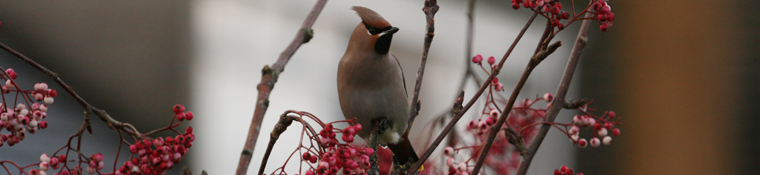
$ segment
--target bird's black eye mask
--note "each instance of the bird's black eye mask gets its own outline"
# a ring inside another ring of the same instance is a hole
[[[376,28],[370,27],[369,26],[365,24],[366,28],[367,26],[368,32],[372,35],[379,35],[379,36],[375,42],[374,48],[375,52],[381,55],[387,54],[389,51],[390,46],[393,34],[400,30],[396,27],[389,26],[381,30]]]
[[[372,27],[369,25],[365,23],[364,24],[365,26],[368,31],[371,35],[376,35],[388,30],[392,29],[394,27],[390,26],[389,26],[385,28],[381,29]]]

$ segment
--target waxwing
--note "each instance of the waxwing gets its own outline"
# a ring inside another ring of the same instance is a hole
[[[403,166],[410,159],[415,162],[419,159],[414,150],[409,140],[407,131],[409,115],[409,107],[403,71],[398,60],[389,50],[393,34],[397,32],[398,28],[392,26],[382,17],[374,11],[364,7],[353,7],[363,21],[357,25],[352,34],[346,51],[339,63],[337,80],[340,105],[345,119],[354,119],[366,129],[359,130],[358,135],[365,140],[369,140],[371,131],[379,121],[384,120],[386,127],[380,127],[382,133],[379,137],[379,144],[389,147]]]

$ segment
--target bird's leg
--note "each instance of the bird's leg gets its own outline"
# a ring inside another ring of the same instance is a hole
[[[370,132],[370,137],[368,142],[368,146],[374,150],[373,154],[370,158],[370,163],[371,167],[369,172],[367,173],[370,175],[378,175],[379,173],[377,158],[379,138],[387,127],[387,118],[383,117],[379,119],[374,121],[374,126],[371,133]]]
[[[389,174],[394,175],[403,174],[407,174],[409,170],[409,167],[412,167],[416,162],[410,157],[406,163],[406,164],[401,165],[396,156],[394,154],[392,157],[393,161],[393,165],[391,170]],[[421,171],[421,169],[417,171],[415,171],[415,174],[419,174],[419,171]]]
[[[377,163],[377,153],[378,143],[377,145],[378,140],[377,127],[374,127],[372,133],[370,134],[370,138],[368,142],[368,146],[372,149],[376,151],[370,156],[370,163],[371,167],[368,173],[370,175],[378,175],[379,171]]]
[[[406,174],[407,172],[407,167],[409,167],[405,165],[401,165],[398,160],[396,156],[394,154],[392,157],[393,161],[393,165],[391,170],[389,174],[392,175]]]

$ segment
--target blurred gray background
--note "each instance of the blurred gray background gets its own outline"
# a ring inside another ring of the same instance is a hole
[[[261,67],[273,62],[292,39],[315,1],[194,1],[88,1],[84,2],[0,1],[0,41],[55,71],[85,99],[121,121],[133,123],[143,132],[167,125],[172,114],[170,106],[180,103],[196,114],[196,119],[190,122],[198,136],[194,146],[183,161],[197,174],[202,168],[212,174],[233,174],[251,121]],[[612,146],[581,149],[573,147],[560,133],[551,132],[529,174],[548,174],[561,165],[567,165],[587,174],[748,174],[759,171],[760,130],[756,129],[760,93],[756,89],[760,74],[753,70],[760,65],[757,60],[759,37],[756,31],[759,23],[749,9],[760,7],[757,2],[693,1],[676,0],[646,2],[610,1],[616,16],[615,25],[605,34],[597,30],[598,24],[592,24],[590,43],[584,52],[580,74],[576,74],[573,98],[587,97],[595,99],[594,107],[601,110],[614,110],[623,118],[622,133]],[[314,26],[315,37],[298,50],[275,86],[250,170],[257,170],[273,124],[281,112],[290,109],[308,111],[327,121],[342,119],[337,99],[335,76],[338,61],[345,50],[349,34],[360,20],[349,7],[359,5],[374,9],[400,30],[394,38],[391,50],[400,58],[406,74],[408,88],[412,88],[421,50],[425,25],[421,1],[399,1],[376,2],[329,1]],[[439,1],[441,8],[436,18],[436,32],[421,96],[423,103],[421,115],[412,132],[419,134],[424,121],[451,107],[464,69],[465,11],[466,1]],[[22,164],[35,163],[41,153],[50,153],[64,144],[82,122],[82,108],[60,89],[61,94],[49,111],[50,126],[13,147],[0,146],[0,160],[14,160]],[[476,13],[474,54],[501,57],[530,14],[527,10],[512,11],[510,1],[477,1]],[[558,37],[565,45],[538,68],[523,91],[522,97],[530,97],[555,90],[579,23],[575,23]],[[538,18],[513,55],[500,77],[508,93],[522,71],[541,31],[544,22]],[[109,161],[115,156],[116,133],[107,128],[98,120],[94,120],[95,134],[84,138],[87,154],[102,152]],[[1,52],[0,67],[16,69],[21,86],[43,81],[53,85],[50,79],[6,53]],[[276,150],[285,155],[296,147],[297,141],[281,139]],[[284,155],[270,159],[268,173],[283,163]],[[282,138],[295,138],[300,136],[292,129]],[[560,120],[568,121],[573,112],[560,114]],[[420,154],[424,145],[413,142]],[[466,94],[473,94],[474,85],[469,85]]]

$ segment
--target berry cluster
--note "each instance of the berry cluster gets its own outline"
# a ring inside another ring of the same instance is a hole
[[[620,132],[619,128],[614,128],[614,124],[615,125],[620,123],[617,121],[608,121],[616,117],[615,111],[610,111],[605,113],[602,117],[597,117],[590,114],[590,113],[582,115],[577,115],[573,117],[573,121],[571,126],[567,133],[571,140],[574,144],[578,144],[579,147],[584,148],[590,145],[593,147],[597,147],[601,144],[610,145],[612,141],[612,136],[618,136]],[[580,128],[578,127],[584,127],[586,128],[591,127],[593,130],[594,136],[589,142],[584,138],[579,138]]]
[[[148,138],[136,141],[136,143],[129,146],[132,159],[124,163],[119,169],[112,173],[116,175],[145,174],[163,174],[172,168],[174,164],[178,163],[187,152],[192,145],[195,138],[192,127],[187,127],[184,134],[175,136],[160,137],[153,139]],[[184,106],[178,104],[173,107],[175,114],[175,118],[181,121],[185,119],[190,120],[193,118],[192,112],[185,112]],[[176,126],[180,123],[170,125],[170,127]]]
[[[53,170],[57,169],[67,162],[66,155],[62,154],[58,156],[49,157],[47,154],[42,154],[40,158],[41,162],[38,165],[39,169],[30,169],[27,173],[30,175],[44,175],[52,168]],[[86,170],[87,174],[92,174],[99,173],[98,171],[104,168],[103,156],[100,152],[95,154],[93,154],[89,157],[88,166]],[[81,167],[78,165],[71,169],[65,168],[61,169],[61,171],[53,174],[56,175],[81,175],[83,172]]]
[[[478,156],[482,145],[486,140],[486,133],[493,127],[498,127],[504,132],[499,132],[490,148],[489,154],[484,161],[484,165],[490,168],[498,174],[510,174],[517,169],[521,160],[521,152],[516,147],[529,145],[536,136],[541,125],[548,124],[558,129],[569,137],[573,144],[578,144],[583,147],[589,144],[593,146],[611,143],[611,136],[616,136],[620,134],[620,130],[614,127],[620,121],[610,121],[614,118],[619,120],[611,110],[600,117],[595,116],[588,111],[595,111],[587,106],[591,103],[583,100],[566,104],[572,106],[567,108],[577,109],[585,114],[576,116],[572,123],[552,123],[543,122],[554,98],[550,92],[532,99],[528,98],[516,103],[509,112],[506,123],[502,126],[495,126],[496,121],[502,114],[502,109],[495,105],[505,101],[493,90],[500,90],[496,77],[485,95],[485,104],[478,117],[469,122],[465,130],[471,134],[462,137],[474,138],[473,143],[452,142],[444,150],[448,175],[469,175],[472,171],[471,160]],[[585,139],[581,139],[578,135],[580,127],[590,127],[594,129],[594,137],[590,142]],[[486,74],[491,74],[482,64],[483,58],[480,54],[472,58],[473,63],[480,65]],[[537,102],[546,102],[546,107],[534,107]],[[566,167],[561,172],[572,175],[572,170],[567,171]],[[496,59],[489,58],[489,64],[493,65]],[[466,157],[465,161],[456,161],[463,156]],[[467,150],[466,154],[459,153],[463,150]]]
[[[319,134],[320,136],[321,144],[319,145],[321,149],[309,149],[302,157],[302,161],[312,163],[317,163],[317,159],[319,159],[317,166],[317,168],[312,168],[306,171],[305,175],[327,175],[338,174],[340,171],[343,174],[366,174],[368,169],[370,168],[370,157],[374,152],[374,150],[370,148],[350,145],[354,140],[354,136],[363,128],[360,124],[354,124],[353,126],[349,126],[341,130],[333,127],[332,124],[326,124]],[[336,138],[336,130],[342,133],[342,139],[346,143],[340,143]],[[308,152],[315,152],[319,154],[313,156]],[[349,123],[353,123],[352,121],[348,121]],[[323,152],[319,151],[321,150],[326,150]]]
[[[604,32],[608,27],[612,26],[612,22],[614,19],[614,15],[611,11],[611,7],[607,4],[606,0],[595,0],[579,14],[572,14],[572,16],[566,11],[561,10],[563,6],[562,3],[557,0],[512,0],[512,6],[514,9],[518,9],[522,7],[530,9],[549,19],[552,26],[556,27],[560,30],[564,29],[569,24],[576,20],[583,20],[594,19],[601,23],[600,30]],[[595,15],[593,18],[583,18],[579,16],[585,13],[591,13]],[[563,24],[560,20],[567,20],[571,20]],[[572,5],[571,9],[575,9],[574,5]]]
[[[191,127],[188,127],[183,135],[179,135],[174,137],[169,136],[165,139],[161,137],[154,139],[146,139],[139,141],[135,144],[129,146],[129,149],[132,154],[132,159],[124,163],[119,169],[112,173],[116,175],[143,174],[163,174],[181,160],[182,156],[186,154],[191,146],[195,138]]]
[[[591,6],[595,10],[594,14],[596,14],[596,17],[597,21],[601,23],[600,28],[600,30],[604,32],[605,31],[610,27],[612,26],[612,22],[614,21],[614,13],[611,12],[611,8],[608,3],[604,0],[597,0],[599,1],[594,1]]]
[[[14,81],[18,75],[14,70],[9,68],[2,72],[0,79],[6,80],[4,85],[1,88],[3,94],[9,94],[15,91],[16,101],[22,100],[24,101],[10,107],[5,101],[6,95],[2,95],[3,103],[0,103],[0,132],[3,128],[11,133],[8,134],[4,133],[0,133],[0,147],[7,143],[10,147],[25,139],[26,133],[33,134],[39,130],[47,128],[48,122],[43,120],[47,115],[48,105],[52,104],[57,93],[54,89],[49,89],[47,84],[43,83],[36,83],[33,90],[23,90]],[[44,104],[36,103],[32,103],[33,100],[45,102]]]
[[[187,153],[189,148],[192,147],[195,136],[191,127],[187,127],[184,134],[174,136],[160,137],[153,139],[146,137],[142,137],[133,144],[129,145],[129,150],[131,153],[131,159],[113,172],[107,173],[100,172],[104,167],[104,156],[100,153],[93,154],[87,158],[83,157],[73,160],[67,160],[66,152],[56,156],[57,152],[51,157],[46,154],[42,154],[40,158],[41,162],[33,165],[37,165],[40,169],[30,169],[25,173],[32,175],[46,175],[48,170],[62,168],[53,175],[80,175],[85,172],[91,174],[125,175],[136,174],[164,174],[180,161],[182,157]],[[192,112],[184,112],[184,106],[180,105],[174,105],[175,118],[181,115],[188,119],[192,119]],[[174,128],[180,124],[173,122],[167,127],[155,131],[171,130],[177,132]],[[77,165],[71,168],[65,164],[68,162],[75,162]],[[67,145],[63,147],[73,150],[72,145]],[[83,162],[87,167],[84,172],[82,164]],[[16,166],[21,170],[31,166],[20,167]],[[156,132],[152,132],[146,135],[149,135]]]
[[[40,157],[39,169],[30,169],[27,174],[34,175],[45,175],[49,169],[57,169],[62,166],[61,165],[62,163],[66,161],[66,156],[62,154],[58,156],[49,157],[48,155],[43,153]],[[67,175],[71,173],[72,172],[66,171],[62,171],[66,173],[53,173],[56,175],[63,174]],[[102,155],[100,155],[101,160],[102,159]]]
[[[458,163],[451,157],[447,159],[446,165],[449,167],[448,172],[449,175],[469,175],[469,171],[470,173],[473,169],[473,167],[472,166],[468,166],[466,162],[460,162]],[[447,149],[448,149],[452,147],[447,147]]]
[[[522,134],[522,138],[524,142],[529,142],[534,138],[539,129],[536,124],[546,116],[546,109],[532,108],[534,104],[541,101],[550,102],[553,98],[552,94],[546,93],[545,95],[532,99],[525,99],[517,104],[508,115],[507,122],[500,128],[507,128],[508,124]],[[518,168],[520,161],[520,153],[509,141],[507,133],[503,132],[499,132],[490,149],[489,156],[484,160],[484,165],[490,167],[498,174],[511,174],[514,170]],[[467,146],[459,148],[445,149],[444,154],[456,150],[471,148],[473,153],[477,153],[480,148],[480,145],[484,143],[487,137],[487,133],[501,114],[499,110],[492,106],[486,106],[487,112],[483,112],[480,119],[473,120],[469,124],[467,130],[472,133],[476,143],[471,146]],[[449,174],[468,174],[472,169],[466,169],[467,162],[463,162],[458,164],[455,162],[454,166],[449,165]],[[473,159],[477,154],[472,154]],[[446,160],[448,166],[449,160]],[[453,157],[453,155],[448,156]]]
[[[512,7],[515,9],[519,9],[521,4],[525,7],[537,12],[551,21],[551,24],[561,30],[567,25],[562,23],[561,24],[560,20],[566,20],[570,18],[570,14],[566,11],[561,10],[562,8],[562,3],[555,0],[533,0],[535,1],[528,0],[522,1],[524,0],[512,0]]]
[[[185,108],[183,105],[177,104],[175,106],[174,104],[173,110],[175,114],[175,118],[180,122],[186,120],[192,120],[194,117],[193,113],[188,111],[189,112],[185,112]]]
[[[477,156],[481,145],[486,139],[488,130],[493,127],[501,113],[497,107],[490,105],[495,101],[489,93],[487,97],[489,101],[478,119],[473,120],[469,122],[466,130],[473,135],[464,136],[475,138],[475,143],[471,144],[466,144],[462,147],[456,148],[449,146],[444,149],[444,154],[447,158],[446,165],[448,168],[447,173],[450,175],[467,175],[472,171],[471,160]],[[536,97],[534,100],[526,99],[516,105],[510,113],[508,118],[509,124],[523,134],[523,138],[526,142],[532,140],[536,135],[538,128],[536,123],[545,117],[546,113],[546,109],[537,109],[532,107],[536,102],[543,101],[550,102],[554,97],[548,93],[540,97]],[[493,169],[498,174],[511,174],[513,170],[519,166],[520,158],[520,154],[510,142],[505,132],[499,132],[490,149],[489,155],[485,160],[483,164]],[[457,162],[455,153],[465,149],[471,149],[471,154],[466,161],[461,162]],[[507,128],[507,123],[504,124],[501,128]]]
[[[87,173],[91,174],[95,174],[98,171],[103,169],[104,167],[103,156],[101,153],[97,153],[90,156],[90,160],[87,169]]]
[[[555,175],[573,175],[573,169],[566,167],[568,166],[562,165],[560,169],[554,169],[556,170],[552,173]],[[583,175],[583,173],[578,173],[575,175]]]
[[[504,86],[498,81],[499,79],[495,77],[492,81],[492,87],[497,91],[503,91]],[[485,69],[481,63],[483,60],[483,56],[479,54],[474,57],[473,56],[472,62],[479,65],[484,71]],[[496,60],[494,56],[491,56],[487,58],[487,62],[490,66],[491,71],[492,70],[494,69],[499,65],[495,64]]]

